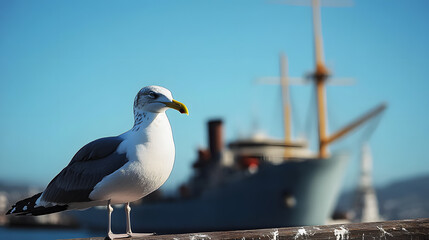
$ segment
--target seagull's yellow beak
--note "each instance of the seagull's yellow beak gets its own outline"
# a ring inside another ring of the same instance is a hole
[[[172,102],[162,102],[168,107],[177,110],[181,113],[184,114],[189,115],[188,109],[187,109],[186,105],[180,102],[173,99]]]

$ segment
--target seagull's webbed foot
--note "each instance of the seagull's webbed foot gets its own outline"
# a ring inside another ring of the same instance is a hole
[[[126,234],[130,237],[139,237],[152,236],[156,234],[152,233],[133,233],[131,232]]]
[[[113,232],[109,232],[107,237],[105,238],[110,240],[117,239],[128,238],[130,237],[129,234],[114,234]]]

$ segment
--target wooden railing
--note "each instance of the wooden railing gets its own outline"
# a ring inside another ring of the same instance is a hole
[[[228,240],[232,239],[243,240],[248,240],[252,239],[259,240],[279,240],[284,239],[299,240],[304,239],[308,240],[317,239],[348,240],[358,239],[359,240],[386,239],[429,240],[429,218],[425,219],[418,219],[363,223],[339,224],[334,225],[312,226],[294,227],[251,230],[227,231],[196,233],[164,235],[157,235],[135,238],[126,238],[126,239],[157,240],[210,240],[221,239]],[[106,239],[103,237],[93,237],[95,238],[75,239],[76,240],[101,240]]]

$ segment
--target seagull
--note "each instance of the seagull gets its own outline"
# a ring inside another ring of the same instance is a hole
[[[96,206],[107,206],[108,214],[108,238],[112,239],[119,238],[143,236],[132,232],[130,220],[130,203],[144,197],[159,188],[167,179],[172,171],[175,155],[175,149],[171,127],[165,111],[170,108],[177,110],[183,114],[189,114],[186,106],[182,103],[173,99],[171,92],[167,89],[159,86],[148,86],[141,89],[137,94],[134,101],[134,125],[130,130],[118,136],[98,139],[87,144],[77,152],[66,167],[51,181],[43,192],[17,202],[6,214],[38,216],[73,209],[84,209]],[[126,222],[126,234],[114,234],[111,230],[111,215],[113,211],[112,204],[125,204]]]

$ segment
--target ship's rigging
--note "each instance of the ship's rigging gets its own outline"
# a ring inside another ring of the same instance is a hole
[[[324,58],[323,42],[321,22],[320,0],[312,0],[312,7],[313,25],[315,68],[313,72],[307,76],[315,86],[316,92],[317,119],[318,133],[318,150],[317,157],[324,159],[328,158],[330,156],[328,146],[333,143],[372,118],[378,115],[385,110],[386,104],[382,103],[353,121],[331,134],[328,133],[327,128],[328,121],[327,116],[326,85],[327,81],[330,77],[330,72],[326,66]],[[295,143],[292,137],[291,109],[289,89],[289,78],[287,72],[287,61],[285,55],[281,53],[280,60],[280,81],[282,97],[283,113],[284,138],[285,146]],[[284,157],[293,157],[291,154],[290,149],[286,147],[284,153]]]

